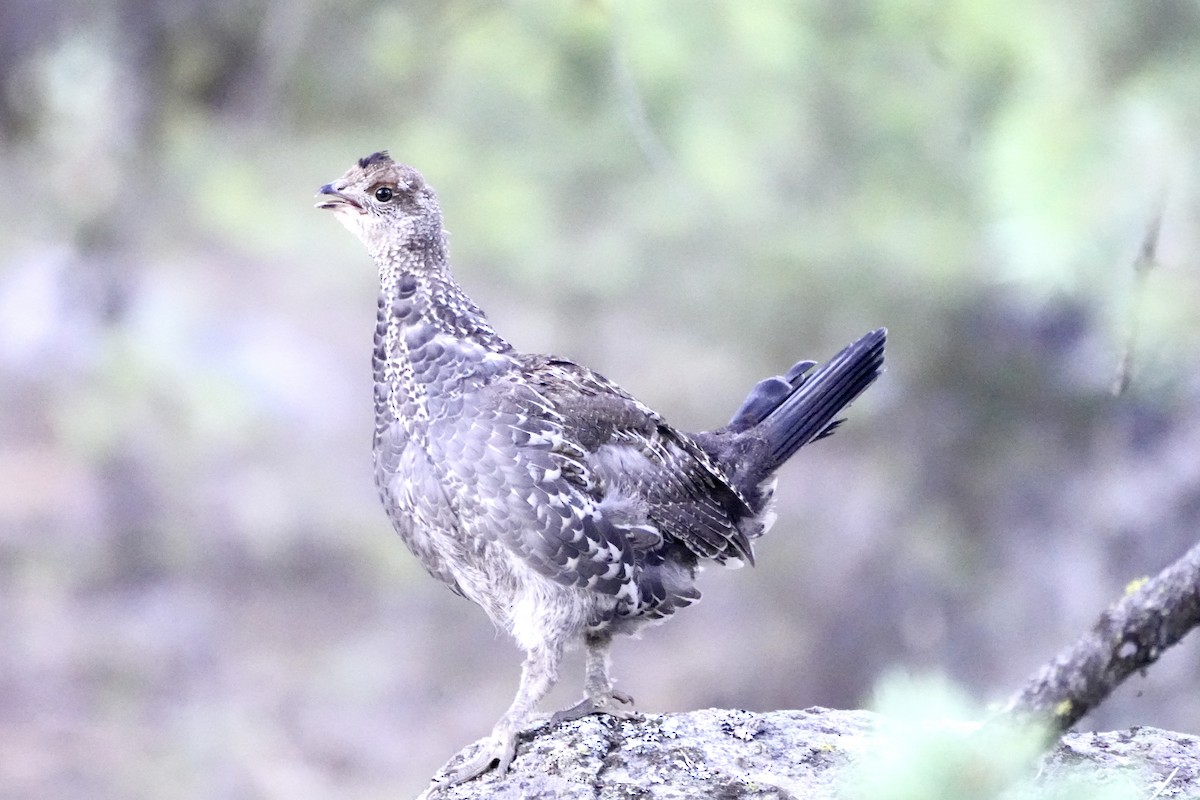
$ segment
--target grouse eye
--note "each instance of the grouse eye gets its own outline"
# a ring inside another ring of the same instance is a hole
[[[393,196],[393,190],[386,186],[378,188],[375,192],[375,198],[380,202],[389,202]]]

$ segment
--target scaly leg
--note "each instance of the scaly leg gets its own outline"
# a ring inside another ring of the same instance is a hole
[[[485,742],[474,756],[446,775],[441,781],[448,785],[460,784],[484,773],[496,762],[496,772],[502,776],[507,770],[515,755],[517,736],[531,720],[535,708],[557,681],[558,667],[562,657],[562,646],[538,645],[528,652],[523,665],[519,688],[511,706],[494,728],[489,740]]]
[[[594,713],[603,713],[622,719],[628,719],[638,715],[632,707],[634,698],[624,692],[614,689],[609,674],[610,662],[609,653],[612,637],[607,633],[589,633],[584,637],[587,650],[586,663],[585,698],[575,706],[555,713],[552,718],[552,724],[575,720]]]

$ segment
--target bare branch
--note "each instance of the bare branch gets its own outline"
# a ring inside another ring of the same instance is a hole
[[[1004,710],[1004,717],[1031,718],[1046,722],[1055,737],[1065,731],[1107,698],[1115,688],[1133,673],[1145,669],[1200,623],[1200,543],[1152,579],[1131,585],[1125,597],[1104,612],[1090,631],[1031,678]]]
[[[655,169],[670,170],[674,166],[672,157],[651,122],[647,107],[623,45],[623,31],[615,14],[611,45],[612,74],[634,138],[646,161]]]
[[[1157,264],[1157,254],[1165,207],[1165,198],[1160,198],[1153,215],[1147,224],[1137,258],[1133,262],[1134,281],[1130,311],[1130,321],[1112,385],[1113,396],[1121,396],[1129,385],[1132,378],[1134,355],[1138,339],[1143,299],[1149,274]]]

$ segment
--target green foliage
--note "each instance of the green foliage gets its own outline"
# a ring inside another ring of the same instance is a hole
[[[989,716],[960,688],[942,678],[893,673],[880,680],[872,706],[887,718],[882,736],[869,755],[858,764],[846,790],[846,797],[876,800],[1123,800],[1143,799],[1147,782],[1135,782],[1135,775],[1101,775],[1080,766],[1050,780],[1035,779],[1039,757],[1044,750],[1045,735],[1041,730],[980,722]]]

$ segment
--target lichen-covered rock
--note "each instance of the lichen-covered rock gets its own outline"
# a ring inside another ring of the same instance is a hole
[[[454,788],[433,784],[418,800],[576,800],[756,800],[829,799],[845,797],[855,768],[872,770],[871,758],[894,735],[880,716],[864,711],[840,711],[814,707],[806,710],[762,713],[713,709],[624,720],[598,715],[553,727],[543,726],[523,736],[509,773],[502,777],[492,772]],[[1149,728],[1133,728],[1124,732],[1067,734],[1014,797],[1031,797],[1066,772],[1090,764],[1099,776],[1128,785],[1140,797],[1180,798],[1200,796],[1200,738]],[[473,754],[477,744],[468,747],[446,766]]]
[[[1138,793],[1138,797],[1173,798],[1200,798],[1200,737],[1144,726],[1135,726],[1126,731],[1068,733],[1043,761],[1043,776],[1082,764],[1093,766],[1099,776],[1110,776],[1115,780],[1128,780],[1129,774],[1138,774],[1151,786],[1151,791]]]
[[[838,711],[815,708],[803,711],[780,711],[763,714],[713,709],[680,714],[652,715],[625,721],[598,714],[551,729],[542,727],[523,738],[508,775],[500,778],[491,773],[460,786],[441,789],[435,784],[422,796],[422,800],[577,798],[612,800],[670,800],[674,798],[832,798],[842,770],[867,743],[876,718],[868,712]],[[462,753],[473,752],[474,744]]]

